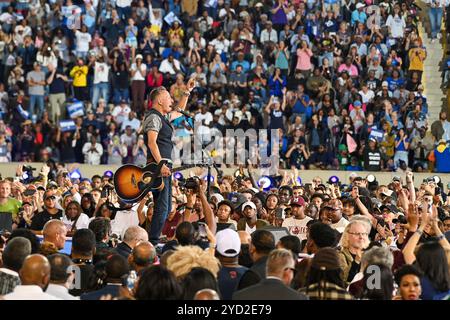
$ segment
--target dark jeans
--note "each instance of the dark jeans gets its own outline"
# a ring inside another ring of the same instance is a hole
[[[171,210],[172,188],[172,177],[163,177],[164,187],[161,191],[152,191],[154,204],[155,204],[153,216],[150,229],[149,239],[154,245],[158,243],[161,232],[168,214]]]

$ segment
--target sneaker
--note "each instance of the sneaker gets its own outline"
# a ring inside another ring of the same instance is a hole
[[[442,34],[440,33],[437,34],[437,39],[441,40],[440,39],[442,38]]]

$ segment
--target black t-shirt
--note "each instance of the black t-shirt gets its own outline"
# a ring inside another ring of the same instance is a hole
[[[51,220],[56,219],[60,220],[61,219],[63,215],[63,211],[59,208],[57,213],[52,215],[45,208],[44,211],[37,213],[34,214],[30,228],[31,230],[35,230],[38,231],[42,230],[46,222],[50,221]]]
[[[80,264],[82,265],[77,265],[80,271],[80,280],[79,287],[75,286],[73,289],[69,290],[70,295],[79,296],[84,293],[88,292],[91,281],[94,275],[94,265],[90,264]]]
[[[56,94],[65,93],[65,84],[64,80],[56,76],[61,73],[56,72],[54,77],[52,83],[49,84],[49,93],[52,94]],[[51,73],[48,73],[46,77],[47,80],[50,77]]]
[[[233,294],[237,289],[239,283],[241,279],[244,274],[248,269],[248,268],[242,266],[228,267],[222,266],[218,274],[218,282],[221,295],[223,300],[231,300]]]

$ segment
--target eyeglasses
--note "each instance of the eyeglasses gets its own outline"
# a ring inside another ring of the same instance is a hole
[[[369,234],[365,232],[357,233],[359,232],[350,232],[348,231],[349,234],[357,236],[367,237]]]

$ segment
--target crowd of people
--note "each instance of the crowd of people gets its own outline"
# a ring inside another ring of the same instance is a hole
[[[295,1],[271,0],[214,0],[210,1],[186,0],[55,1],[23,0],[2,3],[0,42],[0,112],[0,161],[44,161],[50,158],[56,161],[101,164],[144,163],[148,149],[144,142],[141,125],[145,113],[151,106],[149,92],[160,85],[168,88],[176,103],[182,97],[188,77],[197,79],[187,108],[198,126],[202,141],[207,144],[218,131],[224,133],[227,128],[248,128],[281,130],[281,163],[284,168],[392,171],[401,170],[449,172],[450,149],[447,145],[450,129],[446,114],[442,113],[439,120],[432,124],[427,122],[428,106],[421,82],[427,52],[418,28],[420,11],[414,1],[356,0]],[[179,144],[195,134],[186,118],[174,123]],[[445,1],[429,0],[430,18],[442,11]],[[432,19],[432,38],[440,37],[440,19]]]
[[[433,176],[419,183],[409,171],[404,178],[396,176],[389,185],[381,185],[375,180],[353,174],[348,182],[335,183],[316,177],[310,182],[298,185],[296,176],[286,176],[279,183],[264,190],[257,187],[251,170],[243,171],[239,177],[225,176],[208,187],[200,171],[194,184],[173,178],[171,210],[165,221],[159,240],[153,241],[149,236],[155,205],[151,192],[138,203],[130,204],[120,201],[113,188],[113,179],[109,173],[81,179],[70,178],[65,167],[54,168],[44,165],[37,177],[23,181],[21,165],[17,170],[17,175],[0,181],[0,224],[10,219],[10,228],[2,229],[0,241],[0,299],[32,299],[99,300],[118,299],[255,300],[355,300],[440,300],[450,298],[450,198],[438,176]]]

